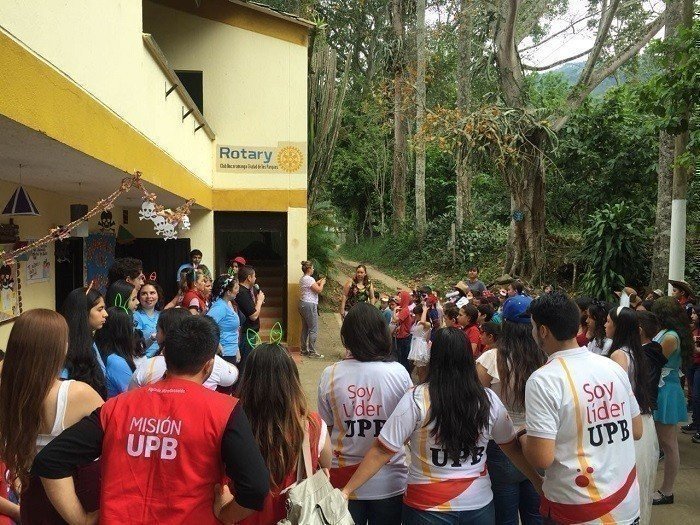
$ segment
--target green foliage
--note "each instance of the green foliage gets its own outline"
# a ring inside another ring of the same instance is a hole
[[[338,227],[334,210],[328,202],[318,202],[308,220],[307,239],[307,254],[308,260],[312,261],[318,274],[326,276],[334,266],[335,255],[338,245],[338,237],[335,233]]]
[[[636,285],[644,276],[648,253],[646,242],[648,237],[644,227],[649,223],[639,215],[636,208],[624,201],[616,204],[607,204],[592,214],[582,235],[582,248],[579,254],[579,259],[587,269],[582,279],[581,288],[584,294],[597,299],[612,299],[614,290],[618,290],[627,285]]]

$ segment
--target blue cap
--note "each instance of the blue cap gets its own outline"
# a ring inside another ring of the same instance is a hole
[[[530,314],[528,313],[528,309],[532,301],[531,297],[524,295],[516,295],[506,300],[503,307],[502,314],[503,319],[510,322],[525,324],[526,323],[530,324]]]

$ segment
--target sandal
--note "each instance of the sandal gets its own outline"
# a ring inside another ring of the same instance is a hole
[[[657,505],[674,504],[674,494],[667,495],[663,493],[659,490],[657,490],[653,499],[652,504]]]

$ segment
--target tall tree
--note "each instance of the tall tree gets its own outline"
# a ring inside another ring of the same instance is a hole
[[[665,23],[665,13],[653,16],[645,11],[641,5],[630,8],[628,4],[622,10],[620,0],[605,0],[600,3],[591,3],[594,9],[588,18],[597,17],[597,29],[593,46],[587,53],[587,59],[581,75],[568,94],[564,110],[550,116],[552,130],[556,133],[564,127],[570,116],[599,84],[632,58],[658,33]],[[506,171],[506,181],[510,189],[512,214],[509,249],[505,270],[509,273],[539,278],[543,263],[545,227],[545,168],[546,152],[549,146],[545,135],[537,129],[527,140],[520,155],[520,162],[509,165]],[[545,10],[550,7],[548,2],[538,2],[523,0],[500,0],[497,5],[495,33],[495,56],[501,95],[508,106],[528,111],[533,109],[529,100],[524,74],[524,70],[544,70],[581,57],[581,53],[547,66],[534,67],[523,64],[518,46],[538,22]],[[528,10],[521,10],[524,4],[528,6]],[[633,23],[628,23],[633,16]]]
[[[417,0],[416,5],[416,130],[422,130],[425,116],[426,94],[426,0]],[[420,236],[424,236],[427,226],[426,201],[425,192],[426,158],[426,148],[424,140],[417,140],[415,144],[416,157],[415,170],[416,225]]]
[[[459,0],[459,9],[457,17],[457,52],[458,56],[457,79],[457,110],[465,113],[469,111],[471,106],[472,54],[473,10],[473,0]],[[456,189],[455,208],[457,229],[462,231],[463,225],[472,219],[471,189],[472,173],[472,167],[466,158],[466,143],[458,142],[455,161]]]
[[[407,143],[408,125],[404,107],[404,92],[406,88],[406,75],[405,38],[406,34],[405,7],[406,0],[391,0],[391,20],[393,35],[393,106],[394,142],[393,154],[391,200],[393,210],[392,221],[392,232],[397,233],[405,219],[406,207],[406,182],[408,169],[407,158]]]

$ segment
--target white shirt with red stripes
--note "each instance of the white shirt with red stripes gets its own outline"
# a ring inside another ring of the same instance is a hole
[[[526,423],[528,435],[555,441],[554,463],[546,470],[543,488],[544,495],[542,509],[556,521],[564,523],[621,524],[634,524],[639,514],[639,490],[636,477],[634,440],[632,429],[632,419],[641,413],[626,373],[620,366],[609,358],[594,354],[584,347],[560,351],[551,355],[545,365],[533,373],[526,383]]]
[[[490,389],[484,389],[490,401],[489,423],[479,436],[474,452],[463,451],[458,461],[450,459],[442,447],[431,434],[435,425],[434,421],[427,425],[430,409],[429,389],[427,384],[417,386],[406,393],[381,431],[379,441],[389,451],[398,451],[407,440],[411,454],[407,490],[403,503],[419,510],[442,511],[454,511],[477,510],[489,504],[493,497],[490,480],[486,467],[486,448],[490,438],[499,444],[510,443],[515,437],[515,431],[505,406]]]

